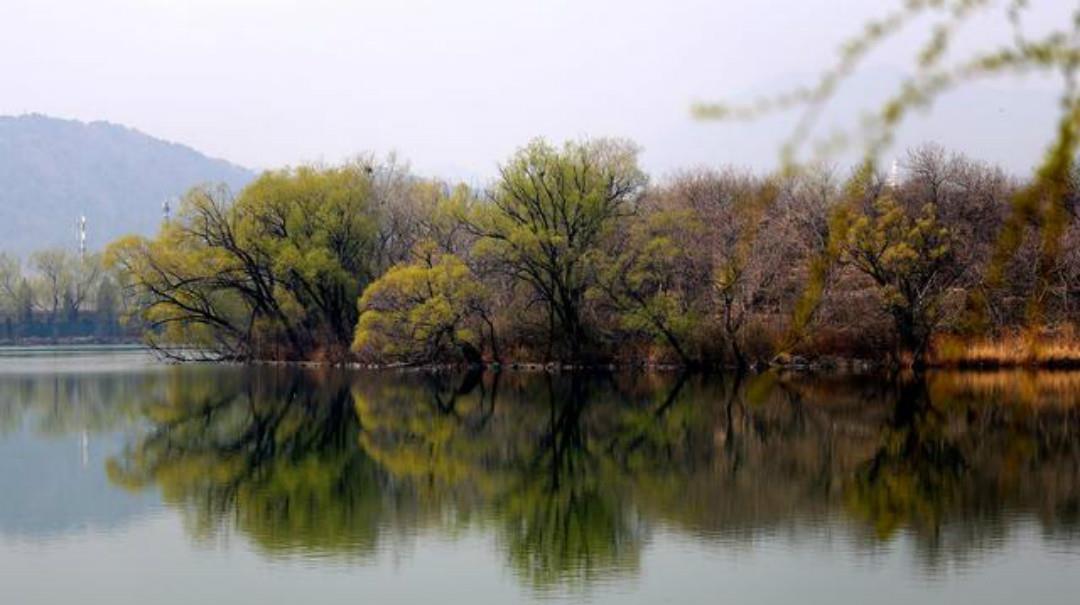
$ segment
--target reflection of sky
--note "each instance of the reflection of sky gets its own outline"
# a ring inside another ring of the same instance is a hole
[[[600,582],[581,592],[530,593],[518,585],[483,532],[476,529],[450,539],[428,530],[417,536],[418,547],[405,558],[386,550],[366,566],[337,566],[324,562],[268,561],[238,541],[226,549],[194,549],[177,517],[155,514],[109,534],[72,536],[42,545],[0,543],[0,583],[4,596],[18,596],[17,603],[91,603],[185,605],[193,603],[468,603],[472,605],[543,601],[634,604],[679,603],[837,604],[844,603],[904,604],[969,603],[1013,605],[1024,602],[1050,605],[1074,603],[1080,584],[1076,558],[1045,550],[1035,523],[1019,528],[1012,550],[987,564],[931,582],[912,579],[918,574],[912,544],[904,537],[870,559],[844,539],[810,543],[791,542],[786,536],[771,536],[748,548],[717,548],[677,533],[657,532],[645,552],[640,576],[616,582]]]
[[[109,483],[105,469],[105,461],[123,446],[123,437],[118,434],[87,434],[73,433],[44,437],[25,426],[20,429],[0,436],[0,536],[39,539],[86,531],[111,530],[126,525],[156,505],[157,495],[151,490],[138,494],[119,489]]]
[[[139,495],[112,487],[106,475],[105,461],[124,446],[124,416],[108,413],[122,401],[101,399],[119,394],[108,386],[119,387],[132,376],[165,366],[157,363],[145,350],[131,347],[42,347],[0,347],[0,392],[7,398],[0,401],[0,417],[10,419],[0,432],[0,536],[22,538],[51,538],[72,533],[116,529],[143,515],[159,501],[153,490]],[[90,430],[80,432],[79,425],[84,425]],[[43,395],[50,399],[44,402],[37,400]]]
[[[64,377],[89,373],[104,374],[136,371],[147,372],[153,370],[162,370],[170,367],[159,362],[145,349],[134,346],[79,346],[75,347],[53,346],[25,347],[0,347],[0,376],[8,376],[50,374],[60,374]]]

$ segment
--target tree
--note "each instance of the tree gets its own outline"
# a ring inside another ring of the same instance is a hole
[[[791,267],[802,261],[792,225],[785,219],[789,206],[773,203],[773,199],[787,190],[776,179],[762,179],[735,171],[698,170],[682,173],[652,192],[632,225],[617,233],[608,246],[622,257],[618,263],[607,263],[604,285],[614,301],[622,297],[624,317],[674,347],[683,363],[728,362],[741,366],[768,359],[773,351],[764,329],[775,324],[779,308],[787,302],[785,288],[793,272]]]
[[[17,320],[24,326],[28,326],[34,322],[34,311],[36,303],[33,288],[28,279],[24,278],[19,281],[18,286],[15,292],[14,304],[14,308]]]
[[[87,302],[95,298],[103,275],[101,255],[96,254],[85,254],[78,257],[69,257],[71,282],[64,297],[64,305],[66,318],[69,323],[73,324],[77,322]]]
[[[10,316],[17,313],[18,290],[23,280],[22,267],[21,261],[17,257],[4,253],[0,253],[0,308]]]
[[[217,356],[238,359],[251,358],[259,354],[271,356],[271,351],[257,351],[255,328],[259,322],[272,322],[280,306],[275,307],[274,288],[267,280],[269,276],[249,257],[237,253],[243,250],[236,244],[233,225],[228,214],[230,198],[225,189],[197,188],[188,192],[182,200],[175,219],[165,224],[156,238],[131,236],[112,242],[105,253],[106,262],[122,275],[134,306],[131,311],[145,324],[145,337],[151,346],[187,345],[207,350]]]
[[[466,219],[472,230],[480,239],[474,253],[495,259],[506,274],[530,287],[546,311],[549,323],[549,345],[560,342],[572,362],[580,361],[592,338],[584,315],[585,294],[597,279],[589,258],[596,253],[605,235],[617,222],[633,213],[647,179],[637,165],[637,148],[627,141],[598,139],[584,142],[568,142],[560,150],[539,139],[520,150],[500,171],[500,178],[490,195],[490,203]]]
[[[597,287],[614,310],[621,328],[642,333],[669,346],[683,365],[697,365],[704,362],[700,336],[708,330],[711,299],[709,295],[712,265],[708,258],[701,255],[705,227],[698,217],[686,210],[663,209],[649,212],[636,221],[622,225],[609,240],[607,250],[598,256],[599,277]]]
[[[871,278],[879,289],[882,303],[892,320],[897,339],[897,359],[910,354],[912,364],[918,367],[923,364],[930,337],[942,318],[943,299],[959,275],[953,256],[953,244],[950,232],[939,224],[935,206],[927,203],[918,215],[912,216],[887,193],[877,200],[869,213],[856,219],[847,232],[847,242],[844,259],[859,271]]]
[[[121,306],[121,293],[116,281],[111,275],[105,275],[96,291],[95,301],[94,305],[98,315],[98,329],[100,334],[104,336],[112,336],[116,334],[118,317]]]
[[[454,255],[434,253],[425,261],[396,265],[366,289],[359,302],[360,313],[353,348],[365,358],[412,363],[435,362],[461,358],[471,363],[480,362],[485,333],[478,321],[485,318],[494,350],[494,336],[484,298],[484,289],[461,260]]]
[[[47,315],[47,320],[50,326],[54,326],[65,304],[74,280],[70,255],[66,250],[59,248],[54,248],[33,253],[30,259],[31,268],[35,271],[34,288],[37,292],[42,309]]]
[[[304,167],[265,173],[234,200],[226,189],[199,187],[187,193],[175,218],[154,239],[126,238],[110,247],[108,259],[128,276],[136,299],[142,301],[139,310],[158,342],[195,345],[230,358],[342,359],[348,350],[357,314],[355,302],[364,286],[377,276],[376,235],[379,212],[372,204],[375,167],[354,163],[332,168]]]
[[[270,294],[278,300],[288,330],[295,332],[299,351],[309,350],[318,343],[328,343],[334,351],[346,351],[357,315],[355,301],[364,287],[377,276],[374,248],[378,217],[373,204],[373,168],[369,165],[348,164],[340,167],[325,169],[307,167],[266,173],[240,193],[232,213],[236,224],[235,254],[250,264],[249,272],[260,272],[279,290]],[[228,247],[232,242],[221,242]]]
[[[734,362],[741,369],[752,362],[747,353],[746,332],[755,315],[763,316],[775,311],[777,296],[772,287],[787,271],[788,263],[795,260],[781,227],[776,220],[777,208],[775,201],[780,192],[778,184],[770,178],[744,186],[736,186],[722,193],[714,202],[713,215],[713,243],[714,265],[713,282],[718,315]],[[771,351],[763,357],[772,357]]]

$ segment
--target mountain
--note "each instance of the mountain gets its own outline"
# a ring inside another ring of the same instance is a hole
[[[235,193],[256,176],[250,170],[219,159],[210,158],[191,148],[165,141],[123,126],[105,122],[84,122],[33,115],[13,117],[0,116],[0,250],[22,255],[50,246],[76,247],[76,222],[79,216],[87,216],[88,247],[98,250],[116,237],[130,233],[152,234],[161,221],[163,200],[179,196],[193,186],[204,183],[226,183]]]

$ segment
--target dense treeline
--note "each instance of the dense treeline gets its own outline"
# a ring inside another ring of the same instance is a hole
[[[103,341],[138,338],[137,324],[122,326],[120,321],[125,312],[126,304],[118,277],[104,267],[100,254],[79,255],[58,247],[33,253],[26,262],[10,254],[0,254],[0,343],[48,342],[77,339]]]
[[[369,363],[520,362],[608,363],[661,362],[692,366],[749,365],[794,358],[860,358],[901,363],[959,360],[1024,330],[1012,351],[1016,359],[1056,362],[1077,354],[1074,337],[1080,317],[1080,231],[1075,178],[1069,179],[1062,235],[1051,255],[1035,218],[1010,229],[1010,257],[1000,259],[1002,230],[1016,222],[1009,205],[1026,184],[989,165],[929,145],[910,151],[891,175],[824,167],[768,178],[730,168],[689,170],[651,184],[637,163],[638,149],[628,141],[600,139],[556,145],[534,140],[500,166],[497,179],[483,190],[417,177],[396,161],[360,160],[337,167],[303,167],[266,173],[234,197],[224,188],[199,187],[187,193],[176,216],[154,238],[130,237],[114,243],[105,254],[110,265],[119,270],[150,342],[157,346],[193,345],[227,359],[356,360]]]

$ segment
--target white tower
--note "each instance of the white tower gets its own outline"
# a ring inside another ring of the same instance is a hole
[[[895,189],[900,185],[899,170],[899,162],[895,158],[892,163],[889,175],[886,184],[891,188]]]
[[[87,220],[84,214],[77,219],[78,248],[80,256],[85,256],[87,240]]]
[[[170,199],[165,199],[162,204],[163,219],[165,223],[168,223],[170,219],[171,209]]]

